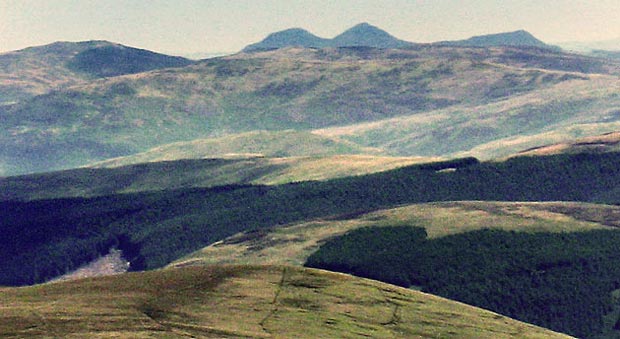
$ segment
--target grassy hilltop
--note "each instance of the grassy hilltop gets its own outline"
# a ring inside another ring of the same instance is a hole
[[[42,285],[19,289],[2,289],[0,300],[3,306],[0,316],[0,335],[7,337],[85,337],[101,337],[118,336],[139,338],[146,337],[245,337],[249,338],[286,337],[422,337],[451,336],[489,338],[563,338],[567,336],[510,319],[494,313],[419,292],[409,290],[378,282],[317,270],[275,266],[212,266],[208,268],[182,268]]]

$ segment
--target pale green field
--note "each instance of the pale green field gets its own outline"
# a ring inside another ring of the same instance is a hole
[[[166,338],[189,337],[214,338],[228,337],[243,338],[417,338],[440,337],[483,338],[561,338],[567,336],[507,318],[501,315],[431,295],[378,282],[319,270],[277,266],[212,266],[162,270],[48,284],[22,288],[3,289],[0,295],[0,336],[8,338],[36,337],[47,338]]]
[[[345,219],[318,220],[247,233],[242,233],[214,244],[172,263],[170,267],[193,265],[231,263],[252,264],[282,264],[300,266],[304,264],[308,256],[318,249],[320,245],[329,239],[361,227],[407,225],[425,227],[428,235],[432,238],[486,228],[528,232],[567,232],[620,227],[620,207],[582,203],[552,202],[539,203],[535,202],[520,203],[508,202],[446,202],[442,203],[419,204],[379,211]]]

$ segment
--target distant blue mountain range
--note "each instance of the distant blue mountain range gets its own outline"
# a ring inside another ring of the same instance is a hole
[[[293,28],[273,33],[260,42],[249,45],[242,50],[246,52],[264,51],[287,47],[324,48],[329,47],[363,47],[386,48],[405,48],[417,45],[416,43],[400,40],[381,29],[367,23],[361,23],[349,29],[332,39],[321,38],[301,28]],[[465,40],[437,42],[438,45],[482,47],[497,46],[515,46],[549,48],[557,49],[557,47],[549,45],[536,38],[528,32],[523,30],[511,32],[477,36]]]

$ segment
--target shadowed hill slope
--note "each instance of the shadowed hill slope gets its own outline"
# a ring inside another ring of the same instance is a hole
[[[91,197],[127,193],[209,187],[229,185],[264,184],[272,185],[311,180],[325,180],[355,175],[368,174],[440,159],[397,157],[389,157],[354,155],[302,157],[282,158],[244,157],[225,159],[191,159],[157,162],[122,166],[114,161],[100,164],[101,168],[85,168],[46,173],[12,177],[0,178],[0,200],[30,200],[69,197]]]

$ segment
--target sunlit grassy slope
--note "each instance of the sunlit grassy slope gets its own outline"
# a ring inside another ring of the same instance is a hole
[[[564,202],[526,203],[469,201],[471,202],[449,202],[411,205],[359,215],[351,215],[350,218],[334,220],[325,219],[293,224],[289,226],[238,234],[225,240],[218,242],[177,261],[169,266],[181,266],[197,264],[212,263],[282,264],[303,265],[310,254],[317,250],[320,245],[329,239],[355,229],[370,226],[394,226],[407,225],[425,227],[430,238],[488,228],[529,232],[568,232],[615,227],[619,227],[620,208],[615,206]]]
[[[599,135],[597,135],[581,138],[574,140],[568,140],[564,142],[536,147],[519,152],[516,156],[527,155],[535,156],[540,155],[562,154],[565,153],[571,154],[576,153],[592,153],[615,152],[620,151],[620,132],[612,132]]]
[[[510,319],[494,313],[423,293],[365,279],[310,269],[276,266],[212,266],[162,270],[42,285],[30,287],[0,290],[0,337],[103,337],[160,338],[188,337],[315,338],[393,337],[411,338],[418,337],[517,338],[560,338],[566,336]]]
[[[284,130],[286,131],[255,131],[213,138],[199,139],[186,142],[178,142],[159,146],[137,154],[105,160],[91,165],[95,167],[115,167],[132,164],[183,159],[218,158],[224,157],[229,158],[239,158],[255,156],[274,157],[309,156],[344,154],[381,154],[382,150],[365,147],[361,147],[349,141],[329,137],[325,137],[305,131]]]
[[[167,190],[194,187],[208,187],[235,184],[276,184],[312,180],[323,180],[379,172],[414,164],[439,160],[435,158],[371,156],[363,155],[335,155],[331,156],[297,157],[281,158],[245,157],[226,159],[192,159],[146,163],[109,168],[86,168],[39,174],[0,178],[0,199],[11,199],[28,200],[64,197],[87,197],[136,192]],[[113,160],[96,166],[116,166],[117,162]],[[129,160],[124,158],[121,162]]]
[[[375,147],[383,150],[389,154],[444,155],[470,155],[485,159],[501,157],[529,148],[562,141],[568,138],[575,138],[614,131],[620,128],[618,122],[620,99],[616,90],[620,85],[616,77],[590,75],[581,79],[567,81],[548,87],[524,93],[513,93],[508,97],[481,104],[456,105],[419,114],[392,118],[384,120],[316,130],[316,134],[348,140],[363,146]]]

